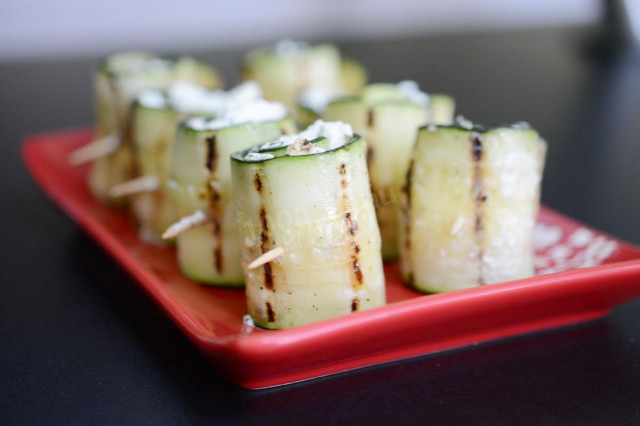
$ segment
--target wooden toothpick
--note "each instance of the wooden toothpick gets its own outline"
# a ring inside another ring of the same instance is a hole
[[[159,182],[157,178],[151,175],[152,176],[143,176],[114,186],[110,188],[109,193],[111,197],[119,197],[136,194],[144,192],[149,192],[156,191],[159,186]]]
[[[274,260],[284,254],[284,250],[282,247],[278,246],[264,253],[254,260],[248,265],[248,269],[254,269]]]
[[[201,210],[198,210],[191,215],[181,218],[179,221],[173,224],[166,230],[162,236],[163,239],[169,239],[174,238],[183,233],[198,226],[208,223],[211,219],[208,214]]]
[[[117,150],[120,145],[120,139],[116,133],[114,132],[102,138],[94,140],[70,153],[69,158],[70,164],[76,166],[111,154]]]

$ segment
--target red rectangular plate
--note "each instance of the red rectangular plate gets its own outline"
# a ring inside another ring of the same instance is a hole
[[[87,166],[70,167],[67,160],[69,152],[90,140],[92,135],[89,130],[55,132],[30,136],[23,144],[23,156],[30,171],[45,193],[103,246],[123,266],[224,375],[243,387],[253,389],[281,385],[390,361],[446,350],[528,332],[575,323],[604,315],[614,306],[640,295],[640,249],[593,230],[547,208],[542,208],[536,229],[536,261],[538,275],[532,278],[437,295],[422,295],[402,285],[396,264],[385,264],[388,304],[383,307],[287,330],[269,331],[244,325],[242,319],[246,312],[244,291],[201,286],[180,276],[173,249],[154,247],[139,240],[135,227],[126,214],[96,204],[86,189]]]

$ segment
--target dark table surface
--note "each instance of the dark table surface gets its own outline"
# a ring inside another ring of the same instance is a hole
[[[424,424],[640,424],[640,299],[621,306],[599,321],[385,365],[275,389],[246,392],[223,379],[119,266],[38,190],[25,169],[19,154],[20,139],[31,132],[91,125],[93,119],[91,74],[96,58],[50,62],[0,65],[0,233],[0,424],[130,424],[134,423],[299,424],[419,423]],[[591,27],[445,36],[389,41],[339,43],[346,53],[368,65],[372,81],[416,80],[429,91],[451,93],[458,100],[458,111],[474,121],[495,124],[524,120],[536,127],[550,144],[542,201],[560,211],[627,241],[640,244],[640,63],[633,51],[606,49]],[[229,51],[198,55],[218,65],[232,83],[241,52]]]

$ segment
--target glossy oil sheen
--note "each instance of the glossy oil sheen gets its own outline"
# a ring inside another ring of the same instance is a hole
[[[475,344],[528,332],[576,323],[604,315],[613,307],[640,295],[640,249],[617,240],[617,247],[601,266],[566,271],[515,281],[436,295],[423,295],[404,286],[400,281],[397,264],[385,264],[388,304],[383,307],[287,330],[267,331],[243,325],[242,318],[246,311],[243,290],[206,287],[190,282],[179,274],[173,249],[155,247],[140,241],[134,224],[126,214],[100,205],[93,200],[86,187],[87,166],[72,168],[66,160],[69,152],[90,140],[93,134],[87,130],[53,132],[29,136],[23,145],[23,156],[33,176],[44,192],[107,250],[139,283],[167,314],[208,357],[220,372],[241,386],[252,389],[281,385],[381,363]],[[538,222],[562,228],[565,236],[584,225],[543,207]]]

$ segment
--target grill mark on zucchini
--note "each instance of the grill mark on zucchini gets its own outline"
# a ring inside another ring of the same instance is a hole
[[[346,177],[345,179],[346,171],[346,164],[344,163],[340,164],[339,173],[341,176],[341,182],[340,180],[341,188],[344,190],[346,190],[347,184]],[[343,194],[343,198],[345,197]]]
[[[260,238],[261,244],[261,249],[264,254],[267,250],[268,236],[268,224],[264,207],[261,207],[259,212],[261,228]]]
[[[482,245],[483,233],[482,210],[482,203],[487,199],[483,193],[482,180],[482,168],[481,166],[483,150],[482,145],[482,135],[477,132],[471,132],[471,153],[474,164],[473,169],[473,184],[472,188],[475,205],[475,230],[477,249],[477,253],[479,261],[479,270],[478,281],[479,285],[485,285],[482,269],[482,258],[483,254]]]
[[[407,171],[406,175],[405,184],[402,188],[402,190],[405,195],[405,201],[403,207],[403,211],[406,220],[405,227],[406,236],[405,241],[405,246],[408,251],[411,247],[410,230],[410,223],[411,215],[410,217],[411,197],[412,193],[411,189],[412,183],[412,176],[414,165],[414,161],[412,160]]]
[[[473,158],[476,163],[476,167],[477,163],[481,160],[482,156],[482,138],[481,134],[476,132],[472,132],[471,134],[472,146]]]
[[[270,303],[268,302],[266,302],[266,308],[267,312],[268,322],[275,322],[275,313],[272,308]]]
[[[214,263],[215,267],[218,272],[222,273],[223,265],[222,253],[221,248],[218,246],[214,248]]]
[[[265,208],[261,206],[259,214],[260,216],[261,230],[260,237],[261,245],[261,249],[262,253],[268,252],[269,229],[265,209]],[[270,290],[274,290],[273,275],[269,261],[263,265],[264,271],[264,285],[266,289]]]
[[[352,216],[349,199],[347,191],[347,182],[346,177],[347,171],[345,163],[341,163],[338,169],[339,174],[341,177],[341,186],[343,191],[342,198],[343,206],[345,211],[344,215],[346,228],[352,239],[351,243],[351,247],[353,251],[351,255],[351,268],[353,273],[352,286],[355,292],[363,283],[363,275],[359,261],[360,246],[355,242],[355,236],[359,229],[358,223]]]
[[[215,238],[213,252],[213,257],[215,270],[219,273],[223,273],[224,265],[221,242],[222,242],[222,228],[220,218],[220,207],[219,203],[220,199],[220,195],[211,185],[207,185],[209,193],[210,205],[210,213],[212,220],[213,234]]]
[[[411,189],[412,183],[412,177],[415,161],[411,160],[406,174],[405,183],[401,190],[404,194],[404,202],[402,208],[402,214],[404,215],[405,223],[405,229],[403,230],[405,234],[405,239],[404,243],[407,256],[411,258],[410,254],[411,246],[411,210],[412,193]],[[407,263],[409,269],[407,279],[410,286],[414,281],[414,275],[412,269],[413,265],[409,260]]]
[[[265,286],[268,290],[274,290],[273,275],[269,261],[264,266]]]
[[[359,284],[363,284],[363,276],[358,259],[357,255],[352,255],[352,265],[354,273]]]
[[[215,170],[217,163],[216,136],[214,135],[206,139],[207,146],[206,165],[207,169],[211,172]]]
[[[356,221],[351,218],[351,213],[352,212],[348,211],[345,214],[345,221],[350,235],[354,236],[359,229],[359,227]]]
[[[220,218],[221,214],[220,209],[220,195],[216,189],[209,184],[207,187],[209,193],[210,207],[210,214],[212,218],[213,234],[215,238],[213,252],[213,261],[216,272],[222,274],[224,269],[224,262],[222,250],[222,227]],[[210,173],[210,178],[213,182],[217,164],[218,155],[217,150],[217,143],[216,134],[206,138],[206,167]]]
[[[216,217],[213,221],[213,231],[214,235],[216,238],[220,238],[222,233],[222,228],[220,222]]]
[[[354,298],[351,304],[351,312],[355,312],[358,310],[359,306],[359,300],[356,296],[356,298]]]
[[[369,109],[367,113],[367,126],[369,127],[373,127],[374,125],[374,113],[373,109]]]
[[[254,184],[256,189],[260,194],[262,187],[262,182],[259,174],[257,173],[256,172],[254,179]]]

